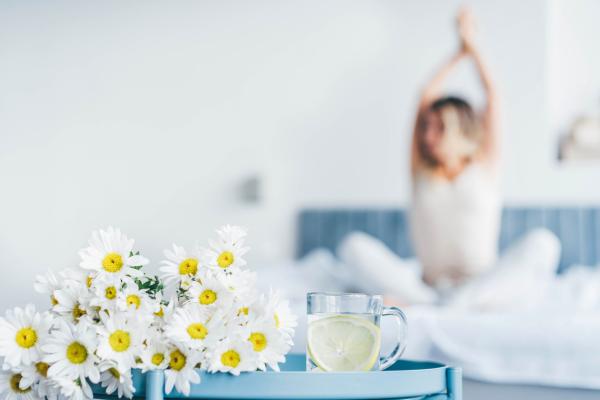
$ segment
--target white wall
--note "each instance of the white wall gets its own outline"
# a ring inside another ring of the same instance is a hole
[[[598,21],[600,14],[600,2],[595,0],[552,0],[549,17],[549,61],[548,65],[549,77],[549,121],[551,129],[558,134],[565,134],[575,119],[580,116],[600,113],[600,45],[597,40],[600,35],[600,25]]]
[[[309,205],[403,205],[409,200],[407,147],[418,89],[436,66],[456,48],[453,17],[460,1],[269,1],[139,2],[19,1],[0,2],[0,266],[6,277],[0,281],[0,297],[13,305],[31,298],[30,286],[35,273],[77,263],[76,251],[83,245],[91,229],[114,224],[138,239],[139,247],[157,263],[163,249],[173,241],[187,246],[207,237],[214,227],[226,222],[245,224],[251,230],[255,261],[271,260],[292,255],[296,209]],[[547,25],[550,6],[543,0],[490,2],[482,0],[470,2],[480,20],[482,45],[502,89],[504,137],[504,197],[511,203],[599,202],[598,168],[562,169],[555,163],[555,137],[547,127]],[[257,205],[241,205],[233,190],[245,177],[260,173],[264,180],[264,201]],[[477,101],[476,84],[465,65],[451,84]]]

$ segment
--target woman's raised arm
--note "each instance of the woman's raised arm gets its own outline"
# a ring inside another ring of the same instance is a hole
[[[441,97],[444,84],[450,74],[455,68],[459,61],[465,57],[466,53],[462,49],[447,60],[442,66],[425,86],[422,90],[414,126],[413,131],[411,151],[411,169],[414,174],[421,165],[421,159],[418,147],[418,140],[417,136],[424,118],[425,112],[431,105],[434,101]]]
[[[498,154],[499,116],[498,118],[499,111],[498,96],[496,86],[489,69],[482,57],[474,42],[474,34],[475,26],[473,17],[468,9],[463,9],[459,12],[458,21],[458,27],[463,49],[465,53],[472,57],[474,63],[478,73],[486,98],[486,104],[483,110],[482,121],[484,133],[481,150],[481,154],[486,158],[491,159],[495,159]]]

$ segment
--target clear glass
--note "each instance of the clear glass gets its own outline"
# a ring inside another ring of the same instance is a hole
[[[402,354],[406,346],[407,324],[405,315],[399,308],[383,306],[383,298],[379,295],[370,295],[358,293],[307,293],[307,309],[308,327],[306,357],[306,365],[307,371],[324,371],[313,358],[310,347],[310,343],[315,342],[314,335],[318,335],[317,325],[310,325],[325,318],[344,316],[360,319],[354,321],[361,325],[369,327],[376,326],[371,330],[376,333],[379,346],[381,342],[380,323],[382,316],[393,316],[397,323],[396,343],[391,353],[383,357],[378,353],[370,370],[383,370],[393,364]],[[340,332],[341,342],[348,340],[344,332]],[[335,371],[343,371],[351,369],[329,369],[324,370]]]

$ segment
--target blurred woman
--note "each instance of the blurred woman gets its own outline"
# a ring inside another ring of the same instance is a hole
[[[474,22],[470,13],[464,9],[458,16],[458,34],[461,44],[459,50],[440,69],[422,91],[413,132],[411,152],[412,197],[411,220],[412,242],[422,274],[422,280],[413,264],[399,258],[381,242],[363,233],[350,234],[341,244],[338,250],[339,257],[353,269],[363,284],[361,290],[384,292],[404,303],[428,303],[438,301],[440,293],[450,303],[487,308],[504,307],[508,298],[511,302],[531,290],[539,276],[550,276],[556,268],[561,247],[550,231],[536,230],[514,245],[498,260],[498,244],[501,210],[501,201],[498,188],[499,175],[498,166],[498,97],[493,79],[474,42]],[[463,59],[474,63],[485,97],[485,103],[481,110],[476,110],[463,98],[443,95],[443,85],[450,74]]]
[[[421,264],[426,282],[437,287],[453,286],[492,267],[496,261],[501,207],[498,187],[498,102],[495,86],[491,75],[473,41],[473,22],[470,13],[463,12],[459,15],[458,23],[461,46],[456,54],[447,62],[424,88],[418,107],[411,154],[413,193],[411,219],[412,236],[416,254]],[[463,98],[442,96],[443,85],[446,79],[460,61],[469,59],[473,61],[485,95],[485,103],[481,111],[477,111]]]

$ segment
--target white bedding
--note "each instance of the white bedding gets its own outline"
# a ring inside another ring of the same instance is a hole
[[[541,384],[546,385],[600,389],[600,273],[598,269],[574,268],[545,288],[547,300],[542,307],[525,311],[479,312],[435,306],[412,306],[405,309],[409,322],[409,339],[404,358],[437,360],[462,367],[466,377],[493,382]],[[305,342],[305,295],[307,291],[345,291],[352,287],[352,277],[345,275],[343,266],[327,251],[318,251],[300,261],[266,267],[259,271],[262,277],[262,285],[278,288],[289,298],[292,308],[300,317],[293,352],[304,352]],[[384,324],[384,349],[392,328]]]
[[[560,313],[551,311],[534,313],[464,313],[433,307],[414,307],[406,310],[411,328],[411,336],[405,357],[433,359],[462,367],[466,377],[493,382],[542,384],[546,385],[600,389],[600,340],[600,316],[589,313]]]

